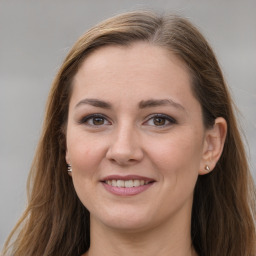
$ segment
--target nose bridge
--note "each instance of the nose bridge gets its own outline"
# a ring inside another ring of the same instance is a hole
[[[139,161],[142,157],[143,156],[142,149],[140,143],[139,133],[135,125],[127,120],[125,120],[116,127],[113,132],[114,133],[112,139],[110,147],[107,154],[107,157],[112,160],[119,163],[120,164],[124,164],[136,161]]]

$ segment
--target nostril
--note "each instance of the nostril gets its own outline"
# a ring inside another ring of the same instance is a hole
[[[133,137],[128,138],[127,135],[125,136],[120,136],[115,140],[113,140],[108,149],[106,153],[106,158],[112,162],[115,163],[122,165],[131,164],[133,164],[139,161],[143,158],[143,153],[140,144],[138,143],[138,139],[136,142]]]
[[[111,158],[113,159],[108,159],[113,163],[115,163],[120,165],[124,165],[136,163],[138,160],[134,159],[130,159],[118,158]]]

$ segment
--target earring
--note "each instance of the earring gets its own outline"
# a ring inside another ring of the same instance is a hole
[[[205,169],[208,173],[210,171],[210,167],[207,165],[206,164]]]
[[[68,170],[66,171],[71,172],[72,172],[72,168],[70,164],[68,164]]]

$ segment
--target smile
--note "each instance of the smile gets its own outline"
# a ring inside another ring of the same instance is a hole
[[[149,184],[150,182],[151,181],[139,180],[109,180],[105,181],[105,183],[111,186],[116,187],[129,188],[133,187],[137,187]]]
[[[150,188],[155,182],[155,180],[145,177],[136,176],[132,175],[124,176],[124,177],[117,175],[113,175],[107,177],[102,180],[101,181],[105,189],[109,192],[115,195],[122,196],[131,196],[139,194]]]

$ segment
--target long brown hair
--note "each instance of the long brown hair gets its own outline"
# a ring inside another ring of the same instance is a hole
[[[64,61],[53,83],[48,102],[43,130],[31,170],[28,182],[28,204],[27,209],[9,237],[6,243],[3,255],[8,255],[8,249],[13,256],[31,256],[42,255],[53,256],[64,255],[69,256],[80,255],[88,250],[90,243],[89,213],[79,200],[73,187],[72,180],[68,174],[65,159],[65,127],[67,120],[69,100],[72,92],[72,80],[87,55],[100,47],[107,45],[129,45],[137,41],[145,41],[151,44],[163,47],[175,54],[185,63],[190,71],[192,82],[192,88],[195,96],[202,106],[205,127],[209,128],[213,125],[216,118],[222,116],[227,122],[228,127],[227,136],[222,155],[215,168],[210,174],[198,177],[194,193],[191,228],[191,238],[195,249],[200,256],[249,256],[256,255],[255,243],[256,239],[255,228],[255,186],[249,170],[244,148],[233,112],[232,102],[220,68],[213,52],[207,42],[196,28],[188,21],[180,17],[170,15],[162,16],[149,12],[133,12],[120,15],[105,21],[91,29],[77,41]],[[11,238],[18,233],[13,244]]]

